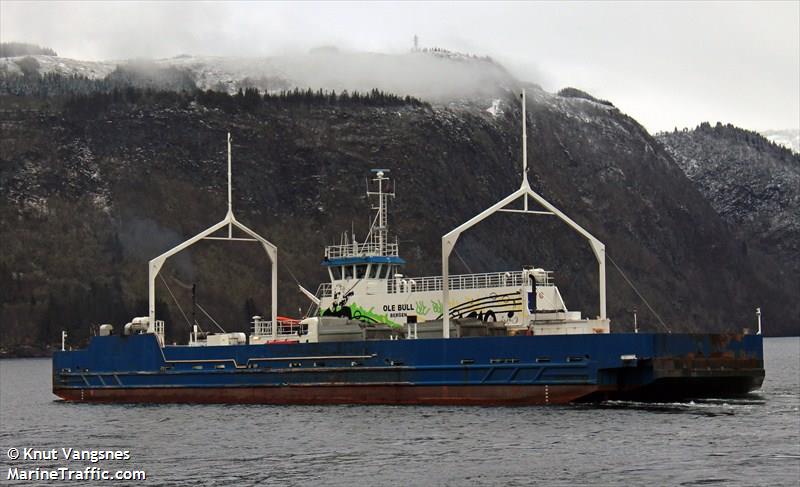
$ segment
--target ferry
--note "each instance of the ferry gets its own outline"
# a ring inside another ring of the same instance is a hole
[[[136,317],[122,327],[104,323],[85,349],[68,350],[62,334],[62,350],[53,354],[53,393],[67,401],[146,403],[371,404],[476,405],[541,405],[621,399],[666,401],[692,398],[742,396],[760,388],[764,378],[761,326],[756,332],[702,333],[613,333],[606,312],[605,245],[532,189],[528,181],[525,98],[522,94],[522,181],[519,189],[442,236],[442,275],[417,277],[404,274],[398,239],[388,232],[388,209],[394,195],[387,169],[376,169],[366,194],[375,201],[372,225],[364,240],[345,234],[337,244],[325,247],[321,262],[330,278],[314,292],[298,287],[312,302],[306,317],[297,321],[277,316],[277,247],[235,218],[231,198],[231,148],[228,134],[228,212],[222,221],[149,261],[149,316]],[[271,317],[253,316],[251,333],[213,333],[194,324],[186,345],[166,345],[165,324],[155,313],[155,282],[166,259],[203,240],[252,242],[262,246],[271,264]],[[579,311],[568,309],[550,270],[527,265],[491,273],[450,275],[449,260],[460,234],[497,212],[556,217],[586,240],[598,263],[598,316],[586,317]]]

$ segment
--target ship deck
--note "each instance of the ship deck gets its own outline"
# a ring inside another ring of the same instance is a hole
[[[746,393],[760,386],[763,376],[762,336],[731,334],[620,334],[459,338],[453,339],[385,340],[319,343],[191,347],[185,346],[160,347],[154,335],[94,337],[86,350],[59,352],[53,358],[53,393],[67,400],[141,402],[249,402],[283,404],[291,403],[430,404],[549,404],[632,396],[655,397],[653,389],[671,397],[691,397],[708,391],[720,396]]]

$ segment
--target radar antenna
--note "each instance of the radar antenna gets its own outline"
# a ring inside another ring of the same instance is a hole
[[[391,171],[388,169],[373,169],[370,171],[376,174],[372,181],[376,182],[378,188],[377,192],[367,189],[366,196],[377,196],[377,205],[371,208],[376,211],[376,215],[369,233],[366,240],[369,241],[370,236],[377,245],[377,255],[386,255],[386,246],[388,238],[388,200],[395,196],[394,190],[393,192],[384,191],[384,183],[390,180],[384,175]]]

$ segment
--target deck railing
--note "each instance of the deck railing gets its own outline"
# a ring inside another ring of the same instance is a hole
[[[356,243],[340,245],[327,246],[325,249],[325,257],[328,259],[348,257],[369,256],[398,256],[398,243],[383,243],[383,251],[377,242],[366,242],[364,243]]]
[[[165,324],[164,320],[155,320],[154,325],[154,332],[158,337],[162,346],[165,344]]]
[[[298,336],[299,332],[303,332],[305,325],[301,325],[298,321],[284,321],[278,320],[277,332],[275,336],[281,338]],[[265,337],[268,337],[272,336],[273,330],[273,325],[272,321],[262,319],[259,317],[254,317],[252,324],[253,324],[253,335]]]
[[[480,289],[498,287],[520,287],[522,283],[522,270],[512,272],[505,272],[466,274],[449,276],[449,290]],[[441,291],[443,284],[443,276],[430,276],[428,277],[413,277],[391,278],[386,281],[386,292],[390,294],[405,292],[418,292]],[[319,286],[316,296],[322,298],[332,296],[332,287],[330,283],[323,283]],[[537,277],[537,286],[552,286],[552,275],[551,271],[545,271],[543,275]]]
[[[522,271],[504,272],[467,274],[449,276],[448,281],[449,290],[481,289],[496,287],[505,287],[509,286],[518,287],[522,285]],[[388,293],[441,291],[443,287],[443,276],[429,276],[412,278],[390,279],[387,283],[387,289]]]

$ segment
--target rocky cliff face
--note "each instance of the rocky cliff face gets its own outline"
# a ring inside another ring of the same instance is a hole
[[[55,342],[61,328],[70,328],[76,340],[86,336],[89,324],[120,323],[146,312],[146,260],[220,220],[225,212],[225,132],[231,130],[234,140],[234,205],[239,219],[279,246],[279,313],[293,316],[308,303],[296,290],[294,277],[312,291],[325,277],[319,265],[323,247],[353,228],[362,237],[370,221],[363,182],[372,167],[389,168],[398,186],[389,225],[398,233],[409,276],[440,273],[440,236],[518,187],[520,180],[520,114],[515,87],[495,87],[498,98],[462,98],[434,104],[347,103],[313,98],[294,103],[245,103],[242,97],[213,98],[196,94],[144,93],[69,100],[3,96],[0,123],[3,127],[0,220],[4,251],[0,260],[4,346],[30,341]],[[671,154],[636,122],[609,104],[567,92],[560,97],[528,85],[530,179],[532,187],[607,244],[607,251],[672,330],[717,330],[753,327],[753,309],[761,304],[776,333],[797,332],[800,320],[797,285],[766,258],[756,257],[679,167]],[[596,262],[583,240],[550,217],[530,218],[507,214],[489,219],[459,241],[453,272],[511,270],[528,263],[554,270],[569,308],[597,314]],[[183,341],[187,337],[191,283],[198,283],[198,302],[229,330],[246,330],[248,316],[268,313],[268,261],[253,245],[203,245],[169,261],[162,272],[166,282],[159,282],[160,314],[169,320],[168,338]],[[608,270],[609,312],[614,330],[629,329],[634,306],[645,329],[662,328],[611,264]],[[212,326],[198,311],[198,321]]]

